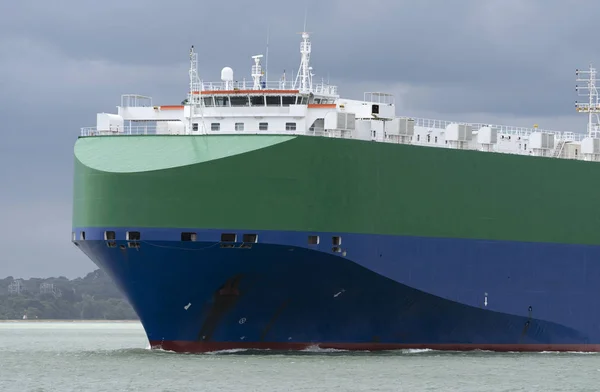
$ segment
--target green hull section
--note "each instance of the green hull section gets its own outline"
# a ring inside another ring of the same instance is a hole
[[[587,204],[585,199],[600,192],[600,164],[580,161],[329,138],[304,136],[212,135],[208,136],[114,136],[81,138],[76,142],[73,227],[106,227],[223,228],[380,234],[588,244],[600,244],[600,209],[592,198]]]

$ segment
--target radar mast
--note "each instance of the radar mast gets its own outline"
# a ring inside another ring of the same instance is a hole
[[[598,91],[596,85],[596,70],[591,63],[588,70],[582,70],[576,69],[576,83],[586,83],[582,86],[576,85],[576,90],[579,96],[588,98],[588,102],[576,102],[576,108],[577,112],[588,114],[588,136],[594,138],[598,137],[600,133],[600,119],[599,115],[600,111],[600,105]]]

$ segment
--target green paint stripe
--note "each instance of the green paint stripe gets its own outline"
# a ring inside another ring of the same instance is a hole
[[[101,173],[76,160],[73,226],[112,226],[225,228],[343,232],[586,244],[600,244],[600,206],[586,198],[598,193],[600,187],[595,179],[600,177],[600,163],[458,150],[317,137],[297,137],[256,150],[241,146],[237,148],[248,152],[221,159],[153,172],[127,173]],[[197,137],[220,140],[217,145],[240,143],[256,144],[251,139],[222,135]],[[105,154],[105,145],[99,144],[94,150],[90,144],[88,153]],[[165,154],[176,153],[179,149],[172,144]]]

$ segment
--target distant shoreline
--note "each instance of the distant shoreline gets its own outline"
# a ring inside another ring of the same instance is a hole
[[[139,323],[139,320],[107,320],[101,319],[103,320],[97,319],[84,320],[76,319],[25,319],[27,320],[19,319],[15,319],[11,320],[0,320],[0,323],[26,323],[49,322],[53,322],[58,323],[62,322],[85,323]]]

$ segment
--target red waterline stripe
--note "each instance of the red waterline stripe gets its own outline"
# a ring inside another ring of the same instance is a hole
[[[405,344],[371,343],[302,343],[280,342],[205,342],[183,341],[150,341],[151,348],[184,353],[198,353],[237,349],[262,349],[291,351],[303,350],[313,346],[322,349],[333,349],[357,351],[372,351],[418,349],[427,349],[445,351],[468,351],[479,350],[501,352],[540,352],[547,351],[570,352],[600,352],[600,344]]]

